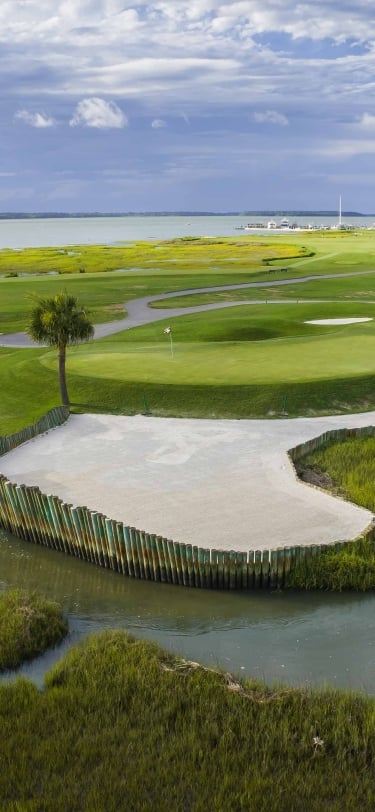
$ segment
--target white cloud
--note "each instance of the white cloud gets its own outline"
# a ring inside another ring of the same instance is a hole
[[[78,103],[74,114],[69,123],[72,127],[81,125],[82,126],[97,128],[99,129],[120,128],[127,126],[128,122],[127,118],[118,105],[113,102],[108,102],[103,99],[96,97],[84,99]]]
[[[373,82],[375,29],[375,21],[370,0],[317,0],[312,4],[290,0],[180,0],[88,0],[80,3],[75,0],[30,0],[17,3],[12,0],[3,0],[0,4],[0,82],[2,76],[3,94],[9,94],[13,88],[24,96],[70,94],[76,98],[133,98],[137,100],[175,102],[193,112],[202,105],[203,97],[206,105],[232,103],[275,106],[284,94],[304,103],[308,97],[334,99],[356,93],[365,106],[368,82]],[[314,41],[318,47],[319,58],[313,59],[314,47],[308,59],[300,42],[301,36]],[[335,52],[331,42],[329,59],[323,56],[327,37],[337,44],[348,42],[346,49]],[[367,52],[359,53],[352,47],[353,41],[369,43]],[[104,126],[89,123],[78,112],[71,121],[88,126]],[[36,78],[30,81],[30,71],[35,65]]]
[[[365,112],[359,122],[359,126],[364,129],[367,130],[375,130],[375,115]]]
[[[292,38],[307,37],[316,40],[331,36],[337,43],[352,38],[363,41],[375,39],[375,21],[371,0],[344,0],[339,4],[329,0],[317,0],[312,4],[290,0],[184,0],[128,0],[62,0],[28,0],[16,3],[12,0],[2,0],[0,7],[0,39],[5,43],[45,46],[52,55],[57,44],[68,53],[87,38],[92,46],[105,45],[109,52],[115,48],[118,56],[124,47],[144,45],[160,43],[160,51],[177,46],[176,35],[184,36],[184,49],[194,44],[207,51],[216,39],[223,46],[230,45],[234,32],[241,38],[241,32],[246,32],[246,48],[250,47],[248,40],[252,34],[276,31],[290,34]],[[96,52],[97,61],[102,61],[102,52]],[[69,68],[75,68],[72,60]]]
[[[22,120],[27,124],[35,128],[49,128],[55,126],[56,122],[53,118],[48,116],[43,113],[36,112],[32,113],[28,111],[23,109],[16,112],[15,119]]]
[[[373,155],[375,152],[375,140],[345,139],[332,141],[330,139],[319,151],[321,156],[329,156],[330,159],[337,160],[345,159],[360,155]]]
[[[181,159],[193,146],[208,166],[212,174],[232,171],[237,178],[267,174],[283,154],[296,169],[296,178],[309,166],[312,174],[323,163],[325,179],[329,165],[355,173],[357,164],[368,165],[374,153],[375,115],[371,102],[375,92],[375,17],[371,0],[316,0],[308,5],[305,0],[205,0],[69,0],[2,0],[0,7],[0,96],[2,103],[1,134],[5,141],[15,109],[19,126],[10,128],[20,144],[30,141],[30,151],[20,149],[20,159],[5,165],[18,170],[28,163],[35,167],[28,127],[47,128],[55,125],[56,149],[42,155],[45,138],[36,139],[42,173],[77,164],[80,152],[82,168],[89,164],[92,174],[92,155],[85,143],[85,136],[100,131],[113,143],[96,156],[97,167],[114,167],[115,180],[121,167],[136,166],[136,178],[144,165],[151,164],[156,173],[177,147],[182,153],[175,156],[177,168],[168,167],[168,178],[180,171]],[[126,110],[140,136],[127,139],[127,150],[121,149],[121,130],[127,123]],[[59,188],[54,199],[74,193],[74,185]],[[78,138],[66,139],[62,122],[69,123]],[[193,178],[192,165],[185,166],[187,182]],[[203,167],[199,163],[196,169],[197,184]],[[171,123],[179,118],[178,134]],[[69,152],[74,147],[74,162]]]
[[[284,115],[274,110],[269,110],[262,112],[254,112],[254,118],[257,123],[269,123],[284,127],[289,124],[288,118]]]

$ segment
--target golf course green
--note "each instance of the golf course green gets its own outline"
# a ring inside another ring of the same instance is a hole
[[[177,240],[112,248],[108,246],[77,247],[73,250],[31,249],[15,252],[0,252],[0,269],[15,273],[13,261],[28,269],[26,276],[5,276],[0,279],[0,314],[2,334],[25,330],[35,298],[66,290],[77,297],[94,323],[103,323],[126,317],[126,301],[176,292],[176,297],[151,303],[158,308],[158,321],[154,321],[150,307],[148,324],[69,349],[67,364],[68,382],[74,411],[97,411],[130,414],[145,410],[155,415],[209,417],[271,417],[287,412],[290,416],[366,410],[375,407],[373,380],[375,352],[375,231],[347,233],[334,232],[290,235],[272,239],[267,236],[192,240]],[[30,423],[59,401],[55,351],[46,348],[24,349],[1,347],[0,384],[3,395],[0,410],[4,434]],[[218,309],[176,316],[167,308],[195,306],[214,303]],[[306,324],[313,319],[368,318],[366,322],[340,325]],[[179,292],[232,284],[256,286],[181,296]],[[91,267],[74,274],[77,255],[91,256]],[[173,345],[163,329],[172,327]],[[165,308],[165,320],[160,321],[160,307]],[[39,258],[43,273],[36,274]],[[64,264],[53,274],[58,260]],[[231,301],[233,306],[220,308]]]
[[[70,374],[103,380],[184,385],[240,385],[312,381],[370,374],[374,370],[375,347],[375,305],[341,304],[320,304],[240,306],[233,308],[194,314],[176,319],[173,329],[173,357],[168,338],[163,332],[164,322],[133,330],[71,351],[69,365]],[[312,325],[304,323],[309,319],[370,316],[374,321],[343,325]],[[53,371],[56,365],[54,354],[48,353],[41,362]]]

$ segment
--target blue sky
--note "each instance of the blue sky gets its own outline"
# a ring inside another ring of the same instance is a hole
[[[292,0],[161,0],[157,3],[126,0],[2,0],[0,7],[0,146],[0,211],[161,211],[165,210],[238,211],[262,209],[337,209],[339,193],[345,209],[375,213],[375,18],[372,0],[316,0],[309,4]]]

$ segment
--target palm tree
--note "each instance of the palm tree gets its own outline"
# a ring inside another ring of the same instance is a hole
[[[68,345],[90,340],[94,334],[94,329],[84,310],[78,303],[76,298],[66,292],[60,292],[49,298],[34,297],[36,303],[32,311],[29,323],[26,332],[36,342],[58,348],[59,374],[59,381],[61,398],[64,405],[69,405],[69,399],[66,381],[66,349]]]

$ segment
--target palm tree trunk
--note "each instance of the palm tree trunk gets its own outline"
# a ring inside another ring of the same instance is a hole
[[[59,382],[61,399],[63,404],[69,406],[70,404],[66,380],[66,345],[61,345],[63,346],[59,346],[58,358],[59,366]]]

